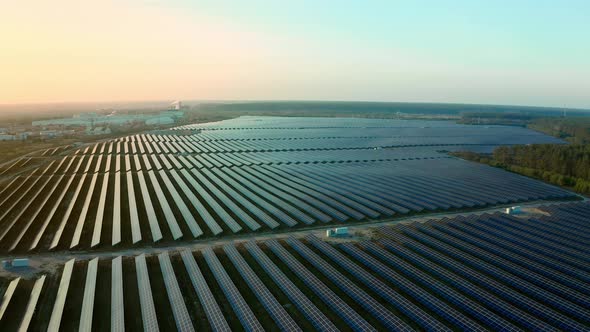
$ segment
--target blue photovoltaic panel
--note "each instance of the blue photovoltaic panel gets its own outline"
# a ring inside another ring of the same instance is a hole
[[[225,252],[243,278],[259,300],[272,317],[278,327],[282,330],[297,331],[301,331],[301,330],[292,318],[288,314],[274,296],[258,277],[232,244],[228,244],[223,247]]]
[[[207,318],[213,331],[225,331],[229,330],[229,327],[222,311],[216,301],[214,296],[211,291],[194,258],[190,250],[181,251],[181,255],[188,273],[191,279],[192,284],[196,292],[200,302],[207,316]]]
[[[174,215],[162,190],[154,172],[149,170],[148,174],[157,197],[157,201],[158,201],[164,213],[165,219],[169,227],[171,232],[174,239],[178,239],[183,235]]]
[[[393,329],[412,330],[403,321],[390,312],[370,295],[348,279],[319,256],[295,238],[292,237],[287,240],[291,247],[304,257],[308,262],[320,271],[360,305],[377,319],[388,329]],[[426,329],[433,329],[444,330],[445,326],[426,313],[364,270],[355,265],[347,261],[337,260],[338,263],[350,263],[345,265],[352,270],[350,272],[357,277],[367,286],[402,312],[413,319],[418,324]],[[322,242],[316,246],[321,250],[326,248],[318,246],[321,244],[327,244]],[[336,255],[336,259],[344,257]]]
[[[116,172],[115,175],[114,189],[113,202],[113,209],[112,232],[112,244],[113,246],[117,244],[121,241],[121,190],[121,172]]]
[[[98,266],[98,258],[95,258],[90,261],[88,265],[85,285],[81,313],[79,328],[79,331],[88,332],[92,331],[92,319],[93,315],[95,294],[96,282]]]
[[[234,233],[239,232],[242,228],[235,220],[232,216],[227,213],[223,208],[187,171],[183,169],[181,172],[187,180],[188,182],[215,212]],[[205,184],[212,192],[214,194],[238,216],[242,216],[244,215],[243,211],[232,202],[214,186]],[[245,220],[247,225],[249,225],[253,231],[261,227],[257,224],[248,216]]]
[[[30,251],[36,248],[44,233],[46,229],[58,208],[60,203],[67,192],[71,184],[75,178],[75,176],[69,176],[69,178],[63,189],[52,208],[49,212],[31,245],[29,249]]]
[[[327,318],[302,292],[266,255],[256,244],[254,241],[250,241],[245,244],[247,250],[263,269],[273,280],[276,284],[305,316],[315,328],[321,331],[339,331],[329,318]]]
[[[143,172],[137,173],[140,186],[141,193],[146,211],[146,215],[152,236],[153,241],[156,242],[162,239],[162,235],[161,230],[158,223],[155,211],[153,206]]]
[[[348,324],[350,328],[356,331],[375,331],[376,329],[371,325],[347,304],[306,268],[287,251],[275,240],[270,240],[265,243],[280,260],[285,264],[309,287],[317,294],[319,298],[323,301]]]
[[[222,232],[221,228],[196,196],[192,192],[174,169],[170,173],[182,191],[192,204],[195,208],[203,220],[207,225],[210,229],[213,234],[216,235]]]
[[[90,205],[96,183],[98,177],[98,173],[94,173],[90,182],[90,186],[87,191],[85,200],[84,201],[81,212],[79,213],[78,218],[70,246],[71,249],[79,245],[80,239],[85,222],[86,218]]]
[[[112,276],[111,287],[111,332],[124,332],[125,320],[123,295],[124,297],[122,262],[122,257],[120,256],[113,259],[111,271]]]
[[[54,304],[53,309],[47,330],[51,332],[58,332],[61,322],[62,316],[69,287],[74,264],[75,260],[71,258],[64,266],[56,298]]]
[[[165,171],[160,171],[159,173],[164,182],[165,185],[172,197],[177,207],[180,211],[183,217],[193,236],[196,237],[202,236],[203,232],[192,215],[188,207],[182,199],[176,189],[173,185]]]
[[[131,228],[132,238],[132,243],[138,243],[141,239],[141,235],[140,224],[137,205],[133,180],[133,172],[126,172],[127,187],[128,201],[129,205],[128,209],[130,217]]]
[[[96,215],[95,220],[94,228],[91,243],[91,247],[98,245],[100,241],[102,230],[102,226],[104,217],[104,213],[106,204],[106,195],[108,187],[108,182],[109,178],[106,174],[103,177],[103,182],[101,188],[101,192],[99,198],[99,202]]]
[[[177,329],[180,331],[194,331],[192,323],[181,292],[171,263],[167,252],[162,252],[158,257],[168,297],[175,320]]]
[[[136,272],[142,317],[144,331],[155,332],[159,331],[156,313],[153,299],[147,266],[144,254],[135,257]]]
[[[11,300],[15,290],[20,280],[20,277],[17,278],[12,280],[3,295],[2,301],[0,305],[0,322]]]
[[[204,257],[216,280],[219,284],[231,306],[234,311],[239,318],[241,323],[245,330],[250,331],[263,331],[263,328],[240,293],[211,248],[208,247],[202,251]]]
[[[37,305],[46,277],[47,276],[43,275],[38,279],[36,280],[30,295],[28,303],[23,317],[20,324],[18,331],[20,332],[24,332],[28,331],[29,326],[33,316],[36,310]],[[57,330],[52,330],[48,329],[48,331],[55,331]]]

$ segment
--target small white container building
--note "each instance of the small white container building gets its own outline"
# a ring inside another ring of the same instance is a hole
[[[326,237],[344,237],[349,235],[348,231],[348,227],[341,227],[337,228],[329,229],[326,231]]]
[[[21,259],[6,260],[2,261],[4,268],[12,268],[29,267],[29,259],[25,258],[19,258]]]
[[[515,206],[507,208],[506,207],[505,213],[509,215],[513,215],[520,214],[522,211],[520,206]]]

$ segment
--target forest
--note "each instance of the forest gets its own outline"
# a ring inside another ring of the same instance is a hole
[[[536,119],[528,125],[528,128],[542,132],[546,134],[564,139],[571,143],[578,144],[590,144],[590,117],[571,117],[567,118],[542,118]]]
[[[536,145],[505,146],[496,148],[492,155],[480,154],[469,152],[457,152],[452,155],[465,159],[483,163],[527,176],[537,178],[557,185],[570,187],[579,193],[590,193],[590,144],[574,144],[570,145],[548,144]]]

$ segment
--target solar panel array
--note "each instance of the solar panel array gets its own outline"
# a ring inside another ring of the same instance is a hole
[[[49,320],[49,329],[72,322],[82,330],[97,329],[102,320],[111,321],[113,330],[171,330],[212,329],[218,331],[241,328],[248,330],[317,330],[326,331],[349,330],[526,330],[547,331],[564,330],[581,331],[590,329],[590,257],[590,202],[574,202],[539,206],[535,214],[518,217],[497,213],[486,213],[377,227],[379,236],[358,241],[325,241],[313,235],[227,244],[223,246],[126,258],[119,257],[100,265],[98,257],[88,262],[69,260],[61,273],[44,276],[36,280],[13,279],[1,283],[0,330],[45,330]],[[94,294],[109,293],[111,305],[101,306]],[[69,287],[70,279],[77,280],[86,280],[80,289]],[[83,303],[80,309],[71,309],[72,303]],[[60,287],[42,287],[47,283]]]
[[[216,123],[181,126],[170,131],[132,135],[85,146],[66,156],[51,155],[52,162],[10,179],[0,193],[0,252],[16,252],[77,249],[104,249],[114,246],[138,246],[175,240],[184,241],[249,232],[258,232],[399,216],[410,213],[479,207],[540,199],[556,199],[573,196],[570,192],[496,169],[452,158],[445,152],[460,150],[489,151],[499,145],[542,143],[563,143],[557,139],[523,128],[496,126],[470,126],[441,121],[251,117],[242,118]]]

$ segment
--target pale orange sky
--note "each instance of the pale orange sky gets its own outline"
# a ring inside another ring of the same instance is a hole
[[[0,2],[0,103],[204,99],[266,99],[420,101],[546,105],[553,106],[589,107],[590,69],[587,62],[573,43],[554,47],[534,32],[517,30],[497,31],[479,21],[497,19],[488,9],[471,8],[470,16],[460,12],[461,20],[452,16],[457,10],[451,7],[444,17],[433,5],[430,13],[411,1],[369,1],[364,5],[336,1],[321,5],[308,0],[277,2],[262,1],[110,0],[20,0]],[[555,60],[557,52],[542,52],[545,47],[562,50],[565,56],[580,54],[576,59]],[[556,34],[554,40],[565,40]],[[473,16],[473,22],[463,19]]]

